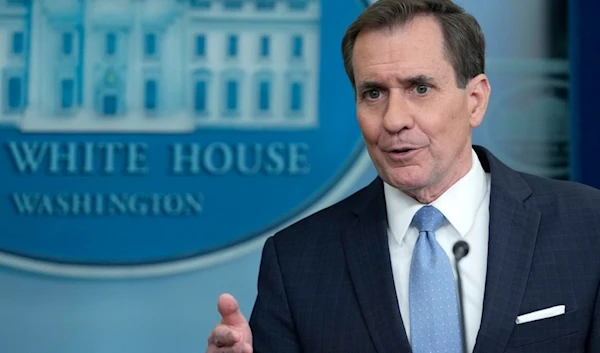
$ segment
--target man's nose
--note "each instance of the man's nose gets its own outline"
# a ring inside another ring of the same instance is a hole
[[[389,133],[393,134],[398,133],[404,129],[411,129],[414,125],[414,119],[410,107],[408,103],[400,90],[390,90],[389,97],[383,119],[383,126]]]

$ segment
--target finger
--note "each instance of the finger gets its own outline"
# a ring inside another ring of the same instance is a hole
[[[222,317],[222,322],[227,325],[239,326],[246,325],[247,321],[239,309],[238,303],[234,297],[229,294],[223,294],[219,297],[218,304],[218,310]]]
[[[232,346],[236,343],[241,339],[240,333],[233,329],[225,325],[221,324],[215,327],[209,337],[209,344],[212,344],[218,347],[228,347]]]
[[[242,348],[242,353],[253,353],[253,349],[251,345],[248,343],[244,343],[243,350]]]
[[[253,353],[253,350],[251,346],[247,344],[243,346],[228,347],[220,348],[215,352],[218,353]]]
[[[225,348],[216,348],[213,346],[207,349],[206,353],[244,353],[238,347],[232,348],[233,347]]]

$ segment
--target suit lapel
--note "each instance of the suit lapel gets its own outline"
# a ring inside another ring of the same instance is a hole
[[[386,352],[407,353],[411,351],[400,313],[394,283],[389,252],[387,236],[387,222],[382,180],[378,179],[369,187],[370,201],[360,206],[355,222],[349,225],[342,236],[343,245],[350,276],[367,326],[374,344],[378,352],[382,353]]]
[[[486,163],[492,177],[490,201],[490,215],[487,269],[481,326],[477,337],[474,353],[484,353],[505,352],[525,291],[538,231],[541,215],[532,202],[526,202],[533,192],[520,175],[502,164],[486,151],[481,149],[475,149],[480,154],[484,153],[482,164]]]

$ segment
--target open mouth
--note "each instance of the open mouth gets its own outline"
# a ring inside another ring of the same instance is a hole
[[[391,151],[391,153],[396,154],[406,154],[415,151],[419,150],[419,148],[402,148],[400,149],[395,149]]]
[[[407,149],[398,149],[391,151],[394,153],[405,153],[415,150],[413,149],[405,148]]]
[[[400,149],[395,149],[391,150],[388,152],[388,156],[395,160],[397,159],[400,160],[404,160],[407,158],[412,158],[413,154],[417,153],[420,149],[421,148],[402,148]]]

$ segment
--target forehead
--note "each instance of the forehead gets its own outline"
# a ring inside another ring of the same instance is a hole
[[[402,27],[361,32],[356,39],[353,52],[353,68],[356,81],[367,78],[371,79],[381,76],[386,76],[391,73],[402,75],[416,75],[421,74],[434,77],[453,75],[453,69],[447,58],[444,47],[444,40],[441,25],[431,16],[418,16]]]

